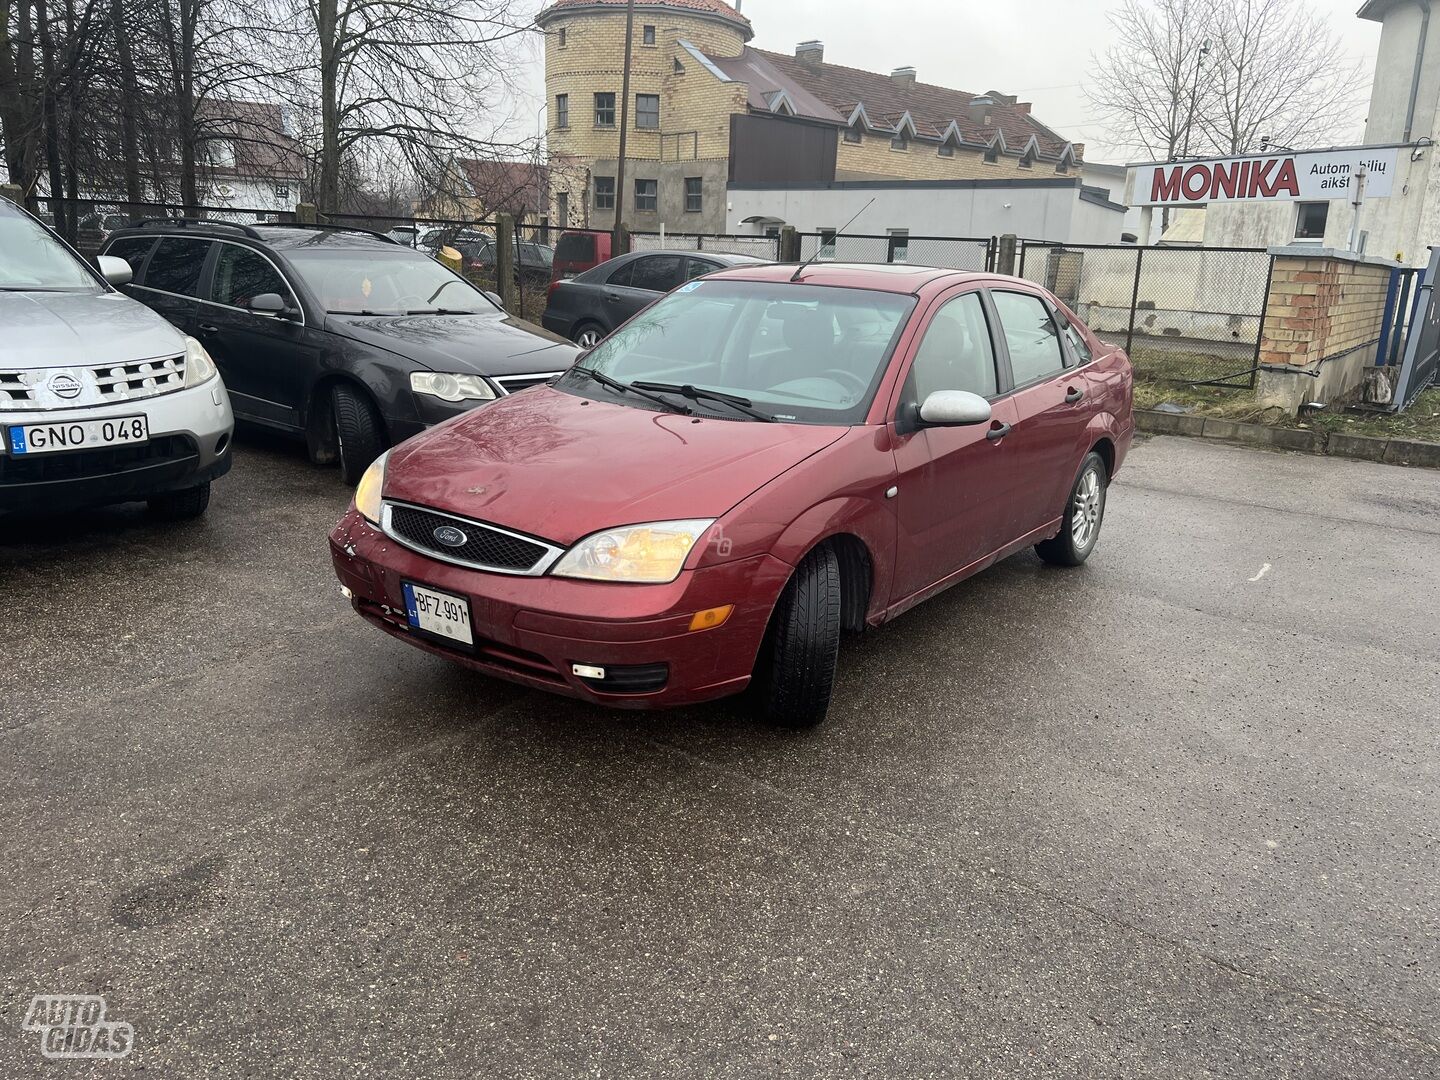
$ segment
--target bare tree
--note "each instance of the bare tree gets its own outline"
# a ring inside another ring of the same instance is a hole
[[[1361,65],[1347,61],[1339,38],[1321,15],[1306,10],[1297,0],[1234,0],[1215,6],[1209,22],[1216,52],[1211,78],[1215,90],[1201,121],[1215,149],[1224,154],[1241,154],[1257,149],[1262,136],[1286,146],[1316,145],[1335,141],[1345,124],[1353,118],[1358,92],[1364,80]]]

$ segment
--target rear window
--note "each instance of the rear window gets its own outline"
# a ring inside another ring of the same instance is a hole
[[[143,284],[148,288],[189,296],[197,296],[200,273],[210,246],[208,242],[183,238],[168,237],[161,240],[150,259]]]
[[[555,252],[555,259],[559,261],[592,263],[596,261],[596,237],[591,234],[565,234],[560,239]]]

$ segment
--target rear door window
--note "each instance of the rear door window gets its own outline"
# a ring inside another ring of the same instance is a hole
[[[705,260],[690,258],[687,262],[685,280],[691,280],[719,270],[719,265]]]
[[[1064,354],[1057,328],[1045,303],[1038,296],[1006,291],[993,291],[992,296],[1003,330],[1010,357],[1014,386],[1019,387],[1062,373],[1065,367]]]
[[[628,287],[632,285],[636,263],[632,261],[624,264],[611,272],[607,280],[610,285],[621,287]]]
[[[156,242],[154,237],[126,237],[116,241],[107,248],[103,254],[123,259],[130,265],[135,283],[141,283],[140,275],[145,259],[150,253]]]
[[[244,309],[255,297],[264,294],[279,294],[291,308],[297,306],[292,293],[284,279],[267,258],[254,250],[230,243],[220,244],[216,262],[212,292],[213,302]]]
[[[1055,310],[1054,315],[1061,327],[1074,352],[1078,365],[1082,366],[1091,362],[1094,358],[1093,352],[1082,331],[1076,326],[1061,312]]]
[[[659,293],[668,292],[682,284],[685,260],[678,256],[664,256],[658,255],[642,258],[635,263],[631,287]]]
[[[147,288],[193,297],[198,296],[201,271],[210,247],[210,242],[176,237],[161,238],[147,266],[145,284]]]

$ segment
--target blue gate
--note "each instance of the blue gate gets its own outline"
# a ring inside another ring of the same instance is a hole
[[[1392,271],[1387,294],[1380,338],[1375,364],[1381,367],[1394,366],[1401,362],[1409,329],[1414,323],[1421,296],[1420,282],[1423,270],[1416,268],[1398,268]]]
[[[1390,346],[1398,357],[1400,365],[1394,398],[1390,410],[1402,411],[1412,404],[1419,393],[1434,382],[1440,369],[1440,297],[1435,296],[1435,286],[1440,273],[1440,248],[1431,252],[1431,261],[1422,276],[1413,282],[1414,298],[1408,305],[1408,325],[1400,328],[1403,333],[1403,344]],[[1397,305],[1397,313],[1407,310]]]

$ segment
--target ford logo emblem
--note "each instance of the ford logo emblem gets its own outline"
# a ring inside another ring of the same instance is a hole
[[[49,379],[47,387],[52,394],[63,399],[72,399],[78,396],[82,390],[82,385],[75,377],[65,372],[61,372],[54,375]]]
[[[460,529],[453,526],[446,525],[436,528],[433,532],[434,539],[440,544],[449,548],[459,548],[467,544],[469,539],[466,533]]]

